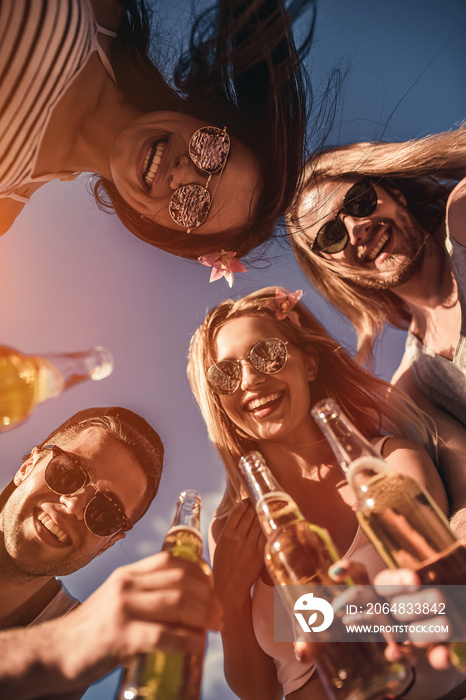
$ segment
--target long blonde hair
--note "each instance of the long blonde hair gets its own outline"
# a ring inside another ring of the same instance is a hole
[[[285,288],[269,287],[255,292],[237,301],[228,299],[210,311],[191,339],[187,372],[191,388],[204,418],[210,439],[216,448],[225,466],[227,478],[227,489],[218,514],[224,514],[244,494],[245,484],[237,465],[241,455],[255,447],[254,443],[241,435],[222,407],[219,397],[210,389],[206,379],[206,369],[216,362],[215,349],[217,333],[230,320],[244,316],[265,317],[275,321],[288,341],[306,353],[312,351],[319,359],[319,371],[312,383],[312,399],[317,401],[328,396],[335,398],[367,438],[371,439],[385,433],[414,438],[427,443],[428,432],[422,416],[413,403],[404,393],[359,366],[339,343],[333,339],[303,304],[298,302],[294,308],[298,314],[301,328],[291,322],[289,318],[280,321],[276,318],[274,310],[266,307],[267,301],[275,299],[277,290],[289,294]]]
[[[385,323],[400,329],[408,329],[412,316],[406,304],[391,290],[365,289],[351,278],[352,271],[350,265],[343,268],[341,264],[312,253],[305,236],[302,221],[306,193],[319,187],[324,181],[367,176],[375,180],[389,192],[391,188],[398,188],[407,199],[407,207],[427,232],[433,235],[444,220],[447,198],[457,181],[466,175],[466,127],[462,124],[458,129],[419,139],[400,143],[358,143],[328,149],[310,158],[307,164],[305,182],[297,196],[287,221],[288,236],[300,266],[319,292],[350,320],[356,328],[358,339],[357,358],[364,363],[370,361],[374,344]],[[318,211],[312,211],[316,222],[319,217]]]

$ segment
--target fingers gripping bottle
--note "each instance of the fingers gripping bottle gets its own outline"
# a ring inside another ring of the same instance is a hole
[[[328,568],[339,557],[327,531],[306,521],[293,499],[283,491],[259,452],[251,452],[241,458],[240,465],[255,503],[258,518],[267,540],[265,550],[265,563],[272,579],[279,589],[283,603],[293,619],[294,598],[290,586],[312,584],[332,587],[329,592],[330,600],[338,587],[328,574]],[[398,663],[387,663],[384,654],[384,644],[379,642],[319,642],[315,634],[313,651],[319,676],[331,700],[368,700],[401,692],[407,685],[410,679],[410,671],[405,665]],[[333,624],[342,624],[336,616]]]
[[[7,346],[0,346],[0,432],[12,429],[26,420],[38,404],[58,395],[68,388],[88,379],[97,380],[104,379],[112,373],[114,365],[111,353],[105,348],[98,346],[86,352],[80,352],[43,355],[25,355]]]
[[[204,655],[185,652],[165,652],[157,650],[149,654],[141,654],[132,658],[124,670],[117,696],[118,700],[196,700],[200,699]],[[197,563],[210,576],[210,568],[202,557],[202,538],[200,528],[200,514],[203,500],[195,490],[184,490],[179,496],[174,520],[164,540],[162,550],[170,552],[174,555]]]
[[[422,584],[450,585],[466,583],[466,550],[452,530],[446,518],[424,488],[409,476],[394,471],[352,423],[333,400],[325,399],[314,406],[311,413],[329,442],[346,478],[357,497],[357,517],[360,524],[389,568],[408,568],[417,572]],[[458,644],[451,646],[452,661],[466,672],[466,645]],[[457,616],[457,623],[464,619],[464,612]],[[459,631],[466,637],[466,628]]]

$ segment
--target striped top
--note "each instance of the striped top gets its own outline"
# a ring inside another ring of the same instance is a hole
[[[20,201],[28,200],[15,192],[27,183],[52,179],[66,173],[57,173],[34,178],[33,174],[42,138],[55,105],[73,80],[83,68],[93,51],[98,51],[102,59],[103,50],[96,39],[101,28],[96,24],[88,0],[0,0],[0,197],[11,197]],[[105,66],[110,73],[108,58],[104,57]]]

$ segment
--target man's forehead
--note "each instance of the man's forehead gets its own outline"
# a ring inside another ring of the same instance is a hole
[[[335,179],[321,179],[314,183],[308,183],[307,187],[300,200],[298,213],[301,225],[305,224],[307,228],[314,226],[322,221],[330,215],[335,213],[342,207],[344,198],[348,190],[355,182],[359,178],[341,178]]]
[[[109,431],[104,428],[96,426],[91,426],[74,435],[69,435],[65,437],[61,438],[57,436],[57,445],[72,452],[82,453],[92,459],[106,454],[110,451],[120,447],[124,450],[124,447]]]
[[[75,435],[61,440],[57,439],[57,445],[82,460],[92,478],[105,488],[112,490],[121,500],[129,512],[133,512],[143,497],[147,484],[147,476],[143,468],[135,456],[128,447],[115,438],[111,433],[104,428],[92,426]]]
[[[352,178],[348,178],[326,179],[321,179],[311,186],[308,186],[307,190],[302,199],[304,206],[309,205],[318,208],[322,210],[339,208],[347,192],[360,178],[356,177]]]
[[[87,467],[90,474],[97,478],[109,479],[116,483],[119,479],[118,473],[124,467],[141,470],[142,468],[130,449],[104,428],[93,426],[86,429],[75,435],[61,439],[57,437],[56,444],[66,451],[71,453],[83,462],[83,466]],[[118,463],[120,469],[115,468]]]

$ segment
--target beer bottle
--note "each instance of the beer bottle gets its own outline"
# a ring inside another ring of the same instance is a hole
[[[139,654],[132,658],[124,669],[117,696],[118,700],[199,700],[201,689],[203,665],[203,654],[183,652],[165,652],[158,650],[148,654]],[[165,538],[162,549],[182,558],[195,562],[210,576],[210,568],[202,557],[202,539],[200,529],[200,515],[202,504],[201,496],[195,490],[185,490],[179,494],[174,520]]]
[[[306,585],[332,586],[328,594],[331,599],[338,587],[328,574],[328,567],[338,559],[338,554],[327,531],[307,521],[292,498],[284,491],[268,468],[262,455],[256,450],[240,458],[240,466],[255,504],[258,518],[266,538],[265,561],[269,574],[276,585],[286,609],[290,612],[293,621],[294,596],[289,586]],[[398,694],[407,686],[411,673],[404,664],[387,662],[384,655],[384,644],[375,641],[363,642],[319,642],[312,645],[317,670],[329,697],[333,700],[368,700],[381,697],[387,693]],[[336,617],[333,624],[342,624]]]
[[[12,429],[26,420],[38,404],[58,395],[65,390],[87,379],[97,380],[104,379],[112,373],[114,364],[112,355],[107,349],[97,346],[86,352],[39,355],[26,355],[6,346],[0,346],[0,432]]]
[[[422,584],[453,585],[466,583],[466,549],[453,532],[447,519],[424,488],[409,476],[394,471],[352,423],[333,400],[325,399],[314,406],[311,413],[329,442],[338,461],[357,498],[357,517],[360,524],[389,568],[408,568],[416,571]],[[466,648],[462,649],[462,645],[455,644],[452,653],[453,660],[462,670],[466,670]],[[458,610],[457,623],[464,619],[464,612]],[[453,614],[449,607],[448,614]],[[463,631],[466,636],[466,627]]]

